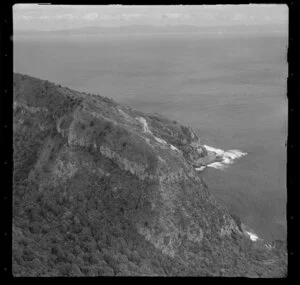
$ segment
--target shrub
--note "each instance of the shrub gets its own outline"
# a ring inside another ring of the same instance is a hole
[[[114,275],[114,270],[110,267],[106,266],[106,267],[99,268],[98,270],[98,274],[101,276],[114,276],[115,274]]]
[[[23,259],[26,261],[32,261],[35,257],[34,250],[33,250],[30,248],[26,248],[23,252]]]
[[[236,223],[240,231],[244,231],[242,229],[242,223],[240,217],[235,213],[230,213],[230,215]]]
[[[76,264],[72,264],[69,271],[68,275],[71,276],[75,277],[76,275],[76,277],[80,276],[84,276],[84,275],[81,271],[78,265]]]

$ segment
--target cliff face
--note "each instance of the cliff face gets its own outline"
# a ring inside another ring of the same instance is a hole
[[[110,99],[99,96],[77,92],[42,80],[19,74],[14,74],[14,204],[13,231],[13,272],[15,276],[146,275],[188,275],[263,276],[267,277],[284,276],[286,269],[286,254],[284,249],[268,245],[262,241],[252,242],[241,228],[238,220],[229,213],[226,208],[217,203],[195,169],[211,162],[215,158],[201,144],[199,139],[192,129],[157,115],[145,114],[120,105]]]

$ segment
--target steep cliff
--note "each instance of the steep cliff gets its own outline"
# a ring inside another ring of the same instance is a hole
[[[13,243],[13,275],[18,276],[89,276],[112,275],[169,275],[279,277],[286,276],[287,261],[285,244],[268,245],[262,240],[253,242],[241,227],[241,222],[213,197],[196,169],[214,161],[216,157],[202,146],[199,139],[192,129],[169,120],[157,114],[146,114],[120,105],[110,99],[97,95],[82,93],[25,75],[14,74],[14,184]]]

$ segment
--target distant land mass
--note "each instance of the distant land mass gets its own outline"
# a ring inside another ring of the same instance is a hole
[[[233,214],[212,195],[202,178],[203,172],[198,170],[217,160],[213,152],[203,146],[200,139],[191,128],[156,114],[147,114],[119,104],[111,99],[102,96],[80,92],[29,76],[14,73],[13,133],[14,163],[13,184],[13,249],[12,267],[14,276],[206,276],[285,277],[287,273],[287,255],[286,242],[278,240],[269,243],[249,232],[239,217]]]
[[[14,31],[16,35],[39,36],[52,36],[75,35],[86,35],[129,34],[169,34],[176,33],[174,34],[187,33],[220,34],[233,34],[238,33],[257,34],[272,33],[287,34],[287,27],[282,25],[244,25],[212,26],[205,26],[183,25],[166,25],[162,26],[146,25],[137,25],[103,26],[90,26],[70,29],[50,30],[45,31],[43,30],[16,30]]]

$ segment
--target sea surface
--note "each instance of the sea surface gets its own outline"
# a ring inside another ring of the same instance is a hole
[[[259,237],[268,240],[286,238],[287,231],[286,222],[286,151],[285,142],[287,138],[287,110],[286,83],[288,66],[287,61],[287,36],[281,34],[247,35],[243,34],[225,35],[178,34],[160,35],[119,35],[40,38],[14,38],[14,71],[45,79],[70,88],[113,98],[119,102],[149,113],[157,112],[195,129],[203,144],[223,150],[235,149],[247,154],[224,169],[206,168],[201,174],[212,193],[232,211],[238,214],[244,223],[255,231]]]

